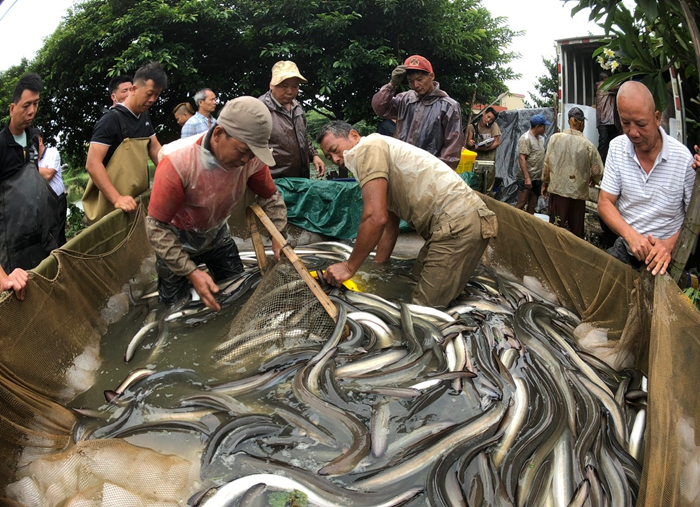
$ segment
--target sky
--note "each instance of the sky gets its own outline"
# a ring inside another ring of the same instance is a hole
[[[519,79],[506,82],[511,93],[522,94],[529,100],[528,92],[537,95],[534,85],[539,77],[545,74],[546,70],[542,62],[542,57],[549,59],[555,58],[555,40],[588,35],[601,35],[605,32],[594,23],[588,21],[589,10],[580,12],[572,19],[570,12],[577,2],[571,1],[564,4],[562,0],[482,0],[482,5],[491,12],[494,17],[507,17],[506,25],[515,31],[526,31],[523,36],[515,38],[510,50],[521,54],[521,58],[510,63],[516,73],[523,75]]]
[[[541,57],[551,58],[555,56],[554,40],[592,34],[602,34],[602,30],[588,20],[588,12],[581,12],[571,19],[570,12],[575,2],[568,2],[565,7],[562,0],[482,0],[482,5],[492,12],[493,17],[501,16],[508,18],[506,24],[513,30],[526,32],[523,36],[516,38],[511,50],[521,53],[522,57],[511,64],[516,73],[523,74],[520,79],[507,82],[511,93],[522,94],[529,98],[528,92],[535,93],[534,82],[547,71],[541,61]],[[44,38],[52,34],[69,8],[73,5],[75,0],[4,0],[0,5],[0,47],[5,48],[0,53],[0,71],[20,63],[22,56],[31,60],[43,45]],[[42,14],[37,15],[38,8]]]

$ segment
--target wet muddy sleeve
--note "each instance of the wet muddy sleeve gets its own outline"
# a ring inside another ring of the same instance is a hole
[[[266,199],[259,196],[257,198],[258,203],[271,220],[277,229],[281,233],[286,237],[287,219],[287,210],[286,205],[280,193],[276,191],[270,198]]]
[[[397,116],[398,110],[398,104],[399,100],[396,96],[397,89],[390,84],[386,84],[372,97],[372,107],[377,115],[384,119],[389,119]]]
[[[438,157],[449,166],[453,169],[456,169],[460,161],[462,148],[465,142],[462,131],[461,116],[461,111],[455,108],[448,112],[446,119],[446,123],[444,131],[444,142],[443,147]]]
[[[148,238],[156,254],[164,261],[167,266],[175,275],[182,276],[186,276],[196,269],[197,265],[191,260],[189,255],[184,249],[177,234],[171,225],[160,221],[150,216],[146,217],[146,225]]]

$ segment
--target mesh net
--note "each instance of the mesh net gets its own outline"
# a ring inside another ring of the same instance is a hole
[[[233,320],[229,332],[228,339],[216,347],[213,356],[216,361],[229,366],[231,371],[236,371],[241,363],[249,363],[254,356],[254,364],[260,364],[270,355],[279,350],[289,350],[325,342],[336,325],[316,297],[291,264],[287,262],[280,262],[267,272],[255,291]]]
[[[188,464],[152,450],[136,467],[130,460],[142,454],[142,449],[117,440],[73,444],[70,434],[76,418],[64,405],[91,384],[91,377],[101,366],[100,336],[107,326],[130,310],[130,292],[125,288],[142,278],[150,283],[152,252],[145,233],[143,209],[133,215],[114,212],[48,257],[34,272],[24,302],[7,293],[0,295],[0,457],[0,505],[53,505],[36,501],[36,494],[60,496],[61,488],[84,487],[79,493],[67,488],[62,505],[173,505],[184,500],[181,480],[190,481]],[[700,361],[700,316],[669,278],[641,275],[569,234],[496,201],[485,199],[499,219],[499,236],[491,244],[482,261],[489,266],[521,279],[531,278],[556,297],[562,305],[581,314],[585,321],[607,330],[607,346],[650,376],[643,476],[637,507],[698,506],[700,455],[696,426],[700,416],[695,369]],[[264,343],[277,344],[292,332],[291,320],[306,313],[310,330],[317,321],[333,322],[312,302],[311,292],[302,296],[288,287],[290,294],[273,293],[277,288],[298,282],[277,272],[290,268],[282,264],[266,277],[241,313],[240,321],[265,321],[252,348],[264,352],[260,339],[266,330],[276,330],[276,337],[266,337]],[[75,459],[87,466],[99,456],[108,464],[91,469],[96,478],[79,482],[85,469],[73,464]],[[138,470],[147,480],[118,481],[113,472],[125,474],[129,469]],[[251,332],[243,323],[232,322],[229,339]],[[63,478],[48,469],[60,461],[70,477]],[[5,487],[18,481],[27,484],[26,494]],[[293,314],[278,305],[286,299],[293,301]],[[312,341],[324,333],[311,331],[302,339]],[[40,469],[48,474],[48,480],[27,472]]]

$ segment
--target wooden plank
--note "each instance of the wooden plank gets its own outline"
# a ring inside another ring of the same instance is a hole
[[[265,251],[259,231],[255,213],[250,208],[246,208],[246,216],[249,228],[251,238],[254,249],[260,270],[263,275],[266,273],[268,266]]]
[[[296,254],[291,246],[287,244],[285,239],[259,205],[253,203],[250,208],[268,231],[273,239],[281,245],[286,245],[282,249],[282,251],[290,261],[296,270],[312,291],[332,319],[337,322],[338,312],[336,307],[321,288],[300,259]]]

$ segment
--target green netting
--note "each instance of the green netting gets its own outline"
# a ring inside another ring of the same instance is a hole
[[[522,280],[530,277],[558,299],[560,304],[579,313],[585,320],[607,329],[607,348],[649,374],[648,416],[643,476],[637,507],[698,506],[700,466],[698,381],[694,369],[700,361],[700,315],[669,278],[637,273],[573,235],[504,204],[484,198],[499,218],[499,235],[486,252],[482,262]],[[110,323],[125,315],[131,305],[127,288],[139,277],[149,278],[153,255],[145,233],[143,208],[132,216],[116,211],[53,254],[31,276],[25,301],[21,302],[9,293],[0,294],[0,457],[0,484],[3,488],[18,478],[20,469],[38,457],[78,449],[70,456],[85,456],[69,438],[76,417],[63,406],[90,386],[91,375],[101,366],[100,336]],[[115,488],[104,482],[100,495]],[[11,500],[0,496],[0,505],[13,505]],[[158,501],[179,496],[157,495]],[[170,479],[173,492],[179,483]],[[160,458],[153,460],[154,471]]]

